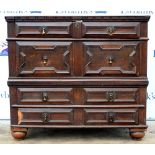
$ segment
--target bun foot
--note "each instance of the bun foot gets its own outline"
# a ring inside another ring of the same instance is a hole
[[[130,137],[135,140],[141,140],[145,135],[145,129],[139,129],[141,130],[135,129],[130,129]]]
[[[145,135],[145,133],[143,132],[130,132],[130,137],[133,139],[137,140],[141,140]]]
[[[11,133],[13,137],[14,138],[18,140],[22,140],[25,139],[25,138],[27,134],[27,128],[12,128],[11,131]]]

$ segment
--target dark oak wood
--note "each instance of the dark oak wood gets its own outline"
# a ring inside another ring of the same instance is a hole
[[[147,24],[150,16],[90,16],[86,17],[74,16],[58,17],[52,16],[22,17],[5,17],[8,24],[8,32],[9,66],[9,74],[8,85],[10,89],[11,121],[11,126],[12,136],[17,139],[24,139],[27,133],[27,128],[117,128],[125,127],[129,128],[130,136],[134,139],[140,139],[144,136],[144,132],[147,127],[146,122],[146,91],[148,83],[147,74],[147,43],[148,39],[147,32]]]

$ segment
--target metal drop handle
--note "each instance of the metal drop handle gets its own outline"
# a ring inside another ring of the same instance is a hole
[[[41,116],[43,123],[48,123],[48,113],[45,112],[41,114]]]
[[[113,26],[109,26],[108,28],[107,26],[107,33],[111,36],[112,36],[115,30]]]
[[[114,112],[108,112],[108,121],[109,123],[113,123],[114,121]]]
[[[42,95],[42,100],[45,102],[47,102],[48,98],[48,96],[47,92],[43,92]]]
[[[42,59],[43,60],[43,64],[46,65],[48,61],[48,56],[46,55],[44,55]]]
[[[113,102],[115,100],[116,94],[116,93],[112,91],[108,91],[110,92],[107,92],[107,98],[108,102]]]
[[[113,63],[114,59],[114,57],[113,56],[109,56],[107,57],[108,61],[108,64],[111,65]]]
[[[46,28],[44,26],[42,29],[42,33],[41,31],[42,35],[46,35]]]

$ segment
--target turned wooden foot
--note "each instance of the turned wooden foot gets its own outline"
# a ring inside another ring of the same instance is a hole
[[[141,140],[145,135],[145,129],[130,129],[130,137],[135,140]]]
[[[25,139],[25,138],[27,134],[28,129],[26,128],[11,128],[11,133],[13,137],[14,138],[18,140],[22,140]]]

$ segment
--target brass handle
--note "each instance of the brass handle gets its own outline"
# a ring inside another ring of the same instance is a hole
[[[46,65],[48,61],[48,57],[49,56],[45,55],[43,57],[43,64]]]
[[[42,33],[41,31],[42,35],[44,35],[46,34],[46,28],[44,26],[42,29]]]
[[[113,63],[114,59],[114,57],[112,56],[110,56],[106,59],[108,59],[108,64],[112,65],[111,64]]]
[[[42,95],[42,99],[45,103],[48,99],[48,95],[47,92],[43,92]]]
[[[113,123],[114,121],[114,113],[112,112],[108,112],[108,121],[109,123]]]
[[[47,123],[48,121],[48,113],[45,112],[44,114],[43,112],[41,116],[43,123]]]
[[[116,93],[112,91],[108,91],[110,92],[107,92],[107,100],[110,102],[114,101],[116,96]]]
[[[107,27],[107,33],[111,36],[112,36],[115,30],[113,26],[109,26],[111,27]]]

